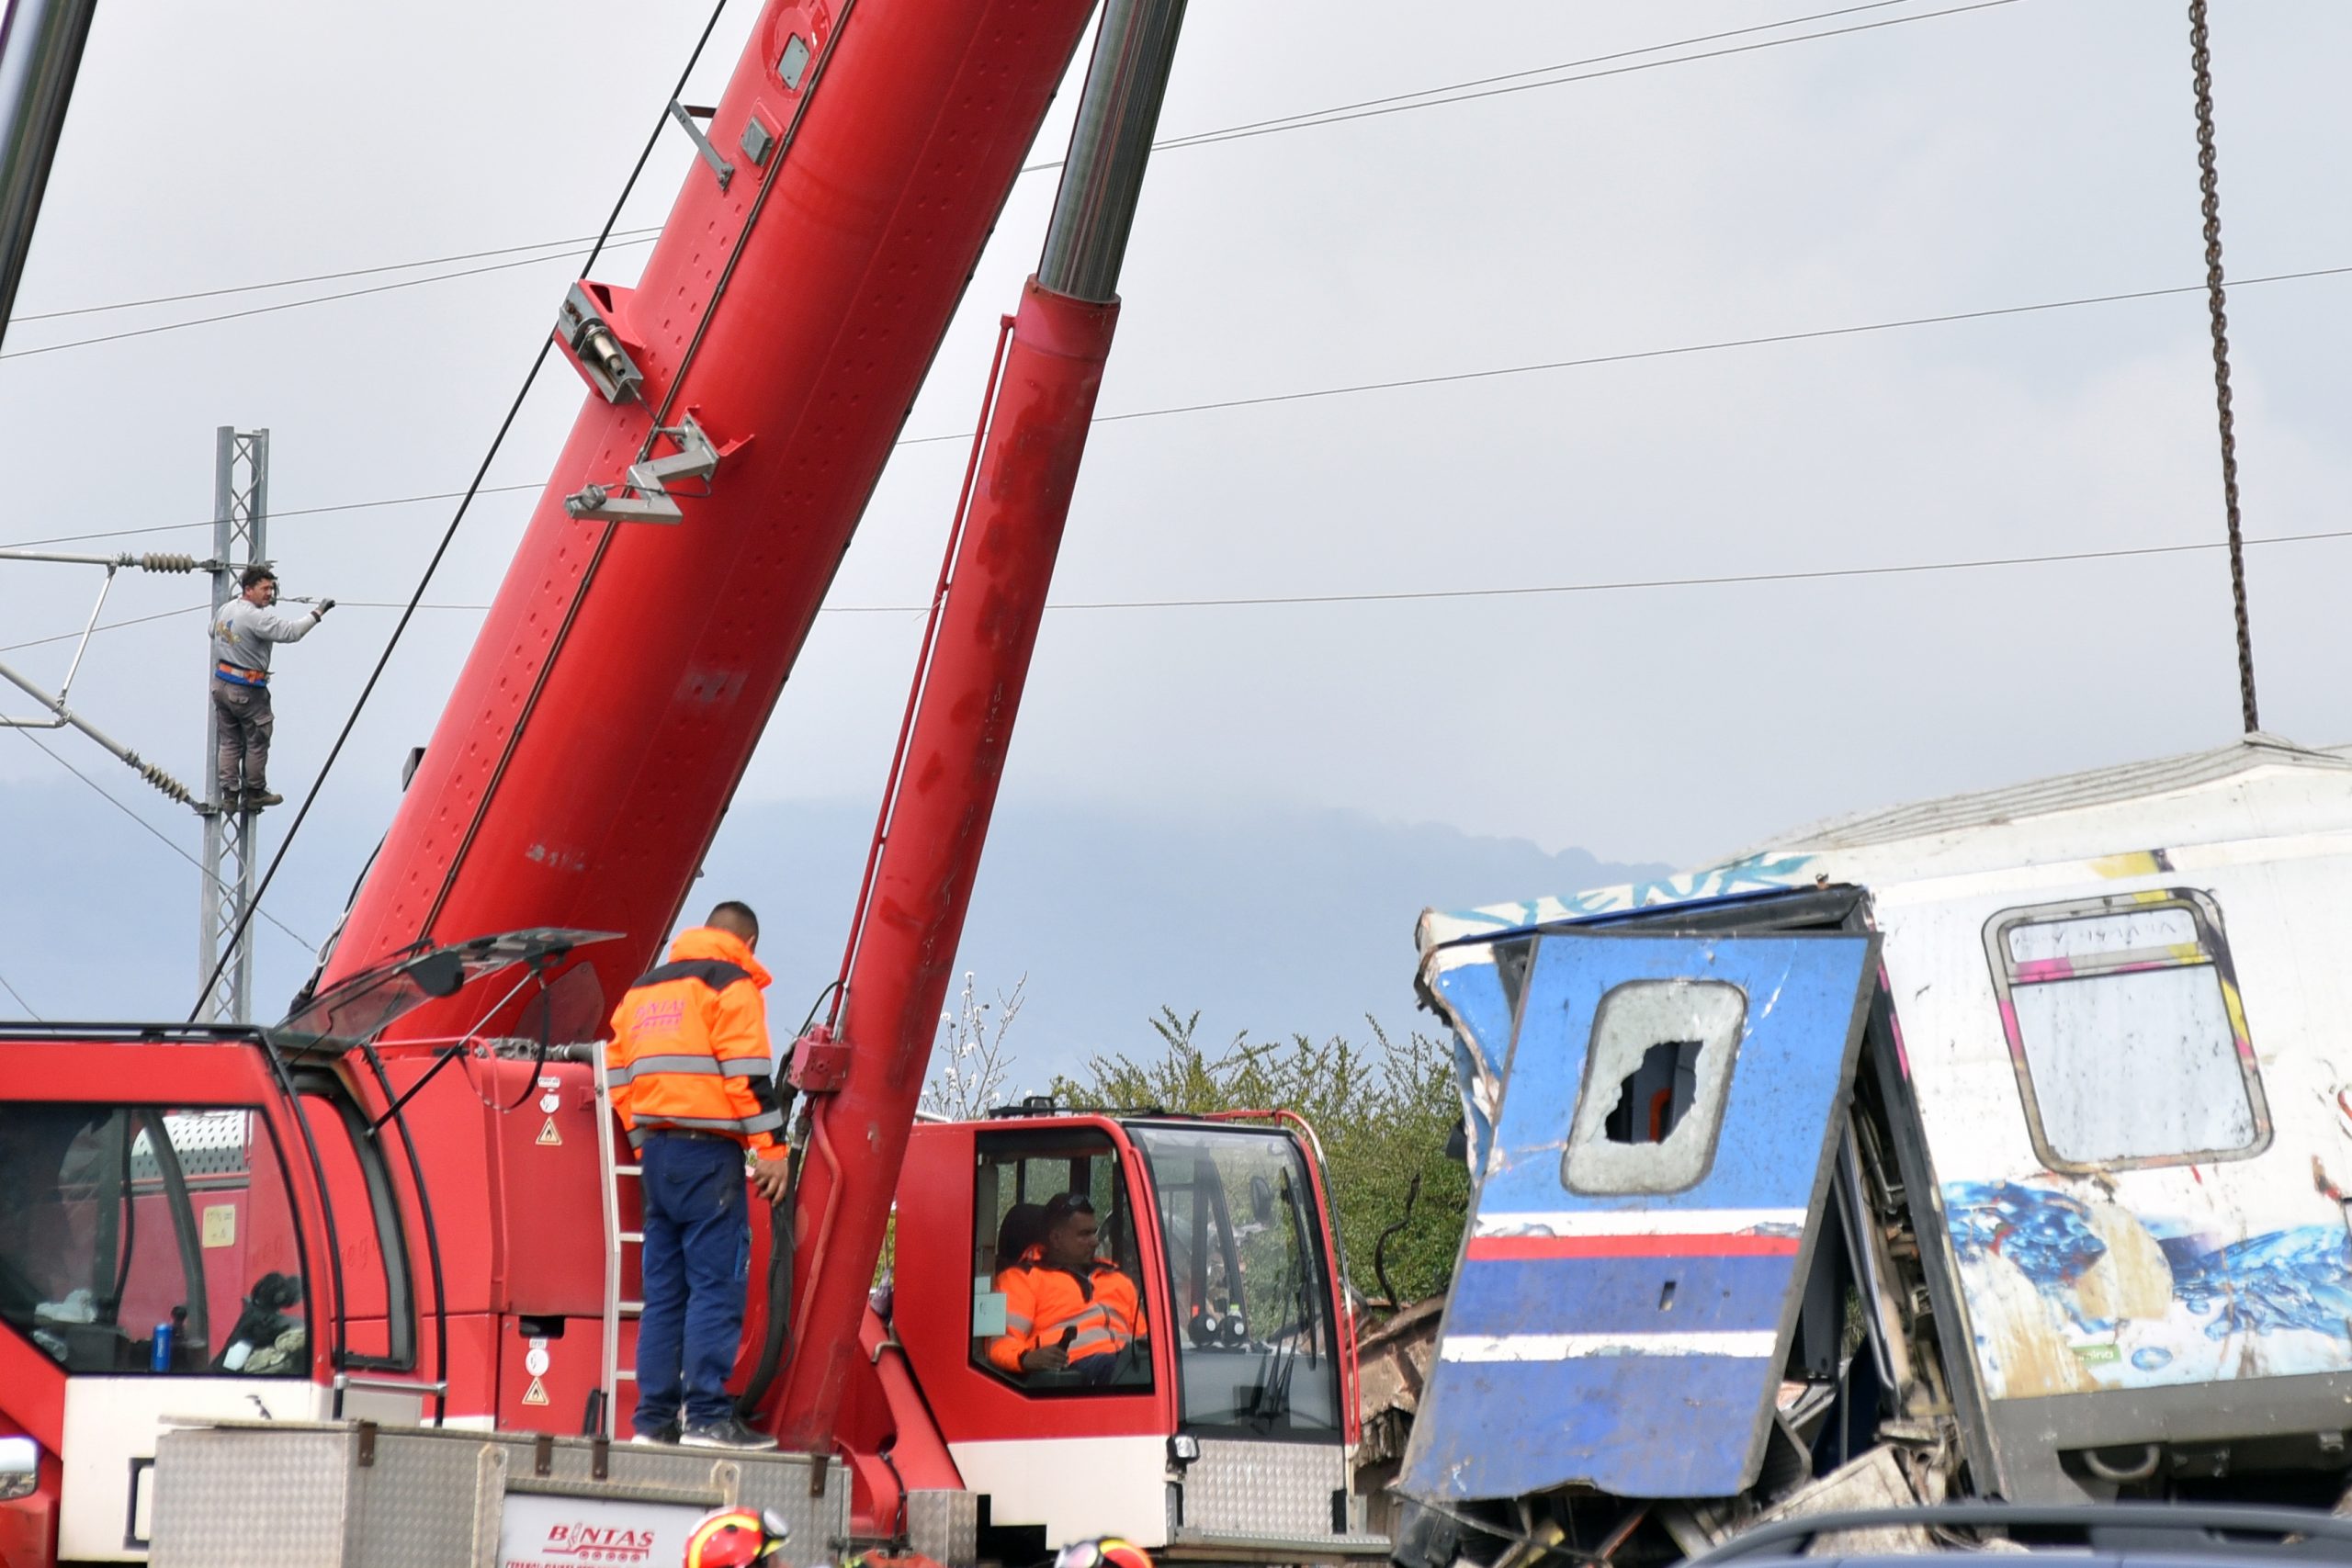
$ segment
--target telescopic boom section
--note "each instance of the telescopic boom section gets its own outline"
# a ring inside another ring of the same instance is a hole
[[[817,1092],[843,1070],[837,1089],[815,1096],[796,1213],[794,1351],[772,1411],[785,1447],[820,1452],[831,1448],[865,1303],[991,815],[1117,315],[1115,286],[1183,10],[1183,0],[1109,0],[1042,260],[1014,319],[934,637],[916,683],[920,698],[879,834],[879,852],[854,938],[837,1036],[820,1031],[796,1045],[795,1080]]]
[[[581,284],[558,310],[558,342],[593,389],[379,852],[358,893],[322,984],[331,984],[427,935],[447,941],[520,927],[565,926],[628,933],[590,954],[606,1009],[649,964],[681,907],[1087,21],[1093,0],[776,0],[759,17],[636,289]],[[387,1043],[454,1034],[478,1020],[454,1002],[404,1019]],[[512,1032],[521,996],[480,1030]]]

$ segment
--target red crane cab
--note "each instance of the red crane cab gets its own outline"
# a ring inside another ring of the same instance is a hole
[[[1357,1434],[1353,1319],[1316,1141],[1302,1120],[1278,1113],[1200,1117],[1063,1113],[1035,1101],[981,1122],[923,1123],[913,1132],[899,1189],[888,1322],[965,1487],[982,1497],[983,1556],[1113,1532],[1150,1547],[1244,1553],[1279,1542],[1342,1555],[1363,1532],[1351,1525],[1349,1454]],[[1060,1371],[1012,1372],[989,1352],[1012,1331],[1006,1303],[1015,1271],[1050,1267],[1037,1253],[1046,1205],[1057,1194],[1083,1195],[1101,1227],[1095,1254],[1132,1282],[1141,1310],[1141,1339]]]

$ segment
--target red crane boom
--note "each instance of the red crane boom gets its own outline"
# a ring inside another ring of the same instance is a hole
[[[649,964],[675,916],[786,678],[1091,11],[1091,0],[773,0],[706,127],[713,158],[695,164],[634,290],[591,284],[576,292],[559,331],[594,386],[322,976],[329,985],[423,939],[452,940],[523,926],[564,925],[627,933],[589,957],[608,1003]],[[431,1008],[401,1024],[393,1039],[448,1034],[475,1017]],[[650,484],[628,491],[633,465]]]

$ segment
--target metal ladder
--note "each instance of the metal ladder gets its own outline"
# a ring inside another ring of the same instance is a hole
[[[641,1180],[641,1163],[620,1163],[605,1053],[601,1044],[594,1047],[593,1066],[605,1259],[597,1429],[604,1437],[613,1437],[616,1393],[620,1381],[635,1382],[635,1368],[619,1365],[618,1331],[622,1317],[641,1317],[643,1303],[621,1299],[625,1247],[642,1247],[643,1231],[621,1229],[618,1183],[624,1178]]]

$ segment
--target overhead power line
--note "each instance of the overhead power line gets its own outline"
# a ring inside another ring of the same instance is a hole
[[[219,879],[198,860],[59,753],[50,748],[28,728],[16,730],[54,761],[199,872],[218,883]],[[264,919],[315,956],[317,945],[255,904],[254,908]],[[220,885],[225,892],[229,890],[224,883]]]
[[[462,491],[449,491],[298,508],[272,509],[271,520],[458,499],[469,492]],[[215,520],[207,519],[195,522],[103,531],[12,542],[4,547],[13,548],[212,527]],[[542,481],[498,486],[483,486],[473,492],[476,496],[545,490]]]
[[[1094,423],[1118,423],[1190,413],[1493,378],[2017,316],[2206,292],[2206,284],[2199,283],[1781,333],[1503,367],[1491,367],[1095,415]],[[445,491],[272,511],[273,520],[458,498],[466,491]],[[6,541],[5,547],[23,547],[140,536],[213,525],[205,521]],[[2234,280],[2233,288],[2350,276],[2352,265],[2293,271]],[[898,446],[970,442],[970,432],[899,438]],[[543,491],[544,483],[523,483],[481,488],[476,495]]]
[[[526,253],[587,246],[595,236],[582,236],[348,269],[312,274],[266,282],[228,286],[154,297],[35,313],[19,313],[12,318],[18,322],[62,319],[313,284]],[[629,239],[657,236],[659,228],[622,231]],[[422,284],[437,280],[427,278],[412,281]]]
[[[1169,151],[1430,107],[1822,39],[2016,4],[2018,0],[1986,0],[1910,15],[1540,81],[1520,80],[1884,8],[1911,0],[1871,0],[1863,4],[1425,89],[1164,139],[1153,144],[1155,151]],[[553,253],[390,283],[0,354],[0,360],[83,347],[526,266],[582,254],[555,248],[585,243],[582,240],[554,241],[345,270],[18,316],[17,321],[54,320],[242,294],[535,251]],[[606,248],[650,243],[661,233],[658,228],[616,232]],[[1059,168],[1059,160],[1024,165],[1022,175]]]
[[[1793,570],[1766,572],[1617,580],[1577,583],[1323,593],[1052,602],[1046,607],[1057,613],[1392,603],[1558,595],[1920,574],[2171,555],[2228,547],[2223,540],[1933,561]],[[822,606],[819,614],[884,615],[925,613],[928,604]],[[2247,539],[2246,545],[2283,545],[2352,538],[2352,528]],[[424,610],[483,613],[491,607],[484,604],[417,604]],[[403,609],[404,602],[337,601],[340,608]]]
[[[1539,362],[1184,404],[1098,415],[1091,423],[1100,424],[1493,378],[1902,330],[2205,292],[2205,284],[2179,286],[1790,332]],[[2352,275],[2350,265],[2239,279],[2234,288]],[[971,432],[901,439],[901,446],[971,441]]]
[[[203,317],[182,320],[80,339],[0,353],[0,360],[26,357],[298,309],[445,281],[570,259],[585,253],[565,252],[437,274],[423,279],[411,279],[265,305]],[[648,243],[646,239],[616,242],[613,247]]]
[[[1817,19],[1880,8],[1868,5],[1579,60],[1536,69],[1261,121],[1171,137],[1153,143],[1154,152],[1213,144],[1445,106],[1862,33],[1912,23],[1982,11],[2015,4],[2018,0],[1973,0],[1970,4],[1713,50],[1531,82],[1512,78],[1561,71],[1580,71],[1583,67],[1738,35],[1792,26]],[[1060,160],[1024,164],[1023,175],[1061,167]]]
[[[1316,119],[1323,117],[1534,76],[1762,32],[1908,4],[1912,0],[1871,0],[1863,4],[1651,45],[1450,84],[1437,87],[1391,95],[1183,135],[1170,140],[1187,141],[1202,137],[1226,136]]]
[[[5,989],[25,1011],[26,1015],[35,1021],[45,1021],[42,1017],[4,976],[0,974],[0,989]]]
[[[209,608],[207,604],[198,604],[118,621],[98,624],[89,628],[91,634],[132,626],[195,613]],[[62,642],[79,640],[85,634],[79,630],[0,646],[0,652],[11,652]]]

